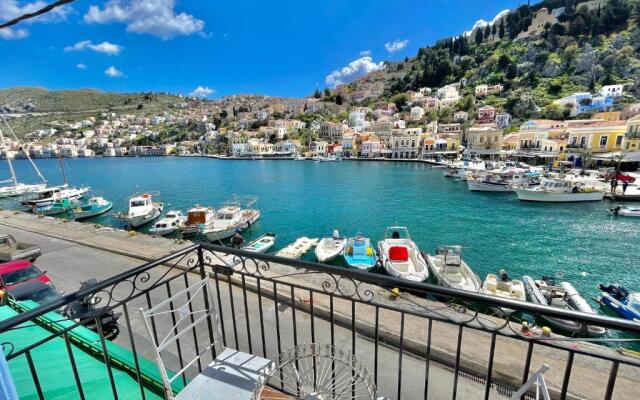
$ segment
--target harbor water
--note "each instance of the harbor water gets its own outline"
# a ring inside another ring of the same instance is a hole
[[[554,275],[570,281],[588,299],[598,294],[597,283],[618,282],[634,292],[640,290],[640,272],[637,261],[640,248],[640,219],[614,217],[605,211],[616,204],[609,202],[558,204],[520,202],[514,194],[469,192],[464,182],[443,177],[442,171],[421,163],[352,161],[318,163],[310,161],[222,160],[204,158],[150,157],[146,158],[115,158],[71,159],[64,161],[71,185],[91,185],[93,195],[100,195],[114,202],[114,211],[86,222],[122,226],[111,214],[126,209],[127,197],[136,192],[159,192],[159,200],[165,203],[164,210],[179,209],[185,212],[195,204],[216,207],[235,194],[260,196],[257,206],[262,212],[262,218],[244,234],[247,241],[269,231],[278,234],[276,245],[271,251],[277,250],[301,236],[320,237],[338,229],[343,236],[360,232],[376,241],[382,238],[386,226],[397,225],[407,226],[414,240],[423,251],[433,252],[438,244],[459,244],[463,246],[463,257],[481,278],[505,268],[512,277]],[[58,160],[35,160],[51,185],[63,182]],[[24,183],[38,182],[28,161],[19,160],[14,162],[18,179]],[[14,198],[0,201],[2,208],[19,208],[19,203]],[[9,171],[4,163],[1,177],[9,177]]]

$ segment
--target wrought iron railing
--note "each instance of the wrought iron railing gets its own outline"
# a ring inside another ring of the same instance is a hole
[[[214,281],[216,308],[221,320],[224,345],[278,361],[283,351],[305,343],[326,343],[356,355],[373,375],[379,395],[391,398],[499,398],[511,396],[544,365],[549,368],[544,377],[552,398],[583,398],[606,399],[635,396],[640,378],[640,360],[632,350],[619,350],[639,344],[640,323],[598,315],[580,313],[394,278],[387,275],[260,254],[208,244],[197,244],[120,274],[41,306],[0,322],[0,341],[10,366],[14,360],[25,360],[34,389],[34,398],[46,398],[48,383],[41,380],[42,369],[34,356],[49,340],[64,340],[72,373],[67,379],[75,384],[76,394],[70,393],[70,398],[83,398],[82,371],[77,370],[71,345],[75,343],[73,329],[93,320],[100,337],[97,349],[104,362],[113,397],[146,397],[150,391],[162,394],[162,386],[140,364],[153,355],[141,318],[133,310],[151,307],[209,273]],[[582,338],[543,334],[540,329],[544,318],[557,318],[605,328],[609,331],[603,338]],[[193,331],[193,335],[179,339],[168,366],[175,371],[181,370],[188,353],[196,353],[208,344],[212,332]],[[95,313],[61,327],[45,317],[49,313],[78,300],[88,298],[95,306]],[[101,315],[115,311],[122,312],[120,335],[113,341],[132,353],[129,364],[110,351],[109,341],[104,338]],[[50,331],[48,335],[21,346],[4,339],[5,334],[37,323]],[[114,369],[124,370],[139,383],[138,393],[123,393],[113,375]],[[181,379],[184,385],[204,367],[199,364],[183,373]],[[159,321],[152,321],[154,335]]]

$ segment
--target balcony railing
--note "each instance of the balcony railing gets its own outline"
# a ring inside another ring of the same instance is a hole
[[[20,372],[18,392],[23,397],[46,398],[66,383],[67,398],[86,398],[86,371],[77,368],[78,347],[101,360],[108,385],[101,390],[109,397],[134,398],[162,397],[162,384],[154,376],[153,354],[142,319],[135,310],[148,309],[210,273],[213,280],[215,308],[220,318],[224,345],[278,362],[283,351],[305,343],[326,343],[356,355],[372,375],[379,395],[394,399],[459,398],[509,398],[542,367],[552,398],[581,398],[596,399],[635,398],[640,380],[640,360],[632,350],[618,349],[639,344],[640,324],[630,321],[548,307],[432,285],[397,279],[386,275],[259,254],[208,244],[198,244],[120,274],[41,306],[30,309],[13,304],[18,314],[0,322],[0,342],[12,373]],[[580,338],[542,334],[540,328],[544,318],[553,318],[606,328],[609,332],[602,338]],[[179,339],[166,366],[174,371],[181,370],[189,355],[201,351],[211,335],[210,331],[196,331]],[[96,312],[80,321],[69,321],[53,312],[77,300],[93,299]],[[101,316],[113,311],[122,313],[119,335],[110,341],[105,337]],[[58,372],[54,383],[51,378],[50,343],[60,342],[67,355],[55,363]],[[92,341],[83,341],[75,329],[93,321],[99,335]],[[19,334],[36,325],[45,328],[46,334],[27,341]],[[180,380],[184,385],[203,369],[199,363],[184,371]],[[115,378],[124,373],[137,383],[134,388]],[[161,321],[151,322],[154,335]],[[287,391],[276,385],[273,390]]]

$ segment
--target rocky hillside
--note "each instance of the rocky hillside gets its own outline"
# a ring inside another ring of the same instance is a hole
[[[400,93],[425,87],[436,88],[451,83],[463,81],[465,98],[455,108],[466,110],[473,107],[472,95],[474,86],[482,83],[503,85],[505,89],[502,93],[485,98],[485,103],[504,109],[518,118],[532,117],[563,118],[566,112],[550,102],[555,99],[580,91],[594,91],[603,85],[624,84],[627,95],[622,102],[634,102],[640,100],[640,31],[637,26],[640,9],[639,2],[630,0],[595,0],[589,1],[563,0],[546,0],[531,6],[524,5],[489,24],[477,27],[469,34],[440,40],[431,46],[420,48],[416,56],[397,63],[389,63],[385,69],[360,78],[349,85],[351,91],[356,91],[376,81],[384,83],[383,97],[389,99]]]

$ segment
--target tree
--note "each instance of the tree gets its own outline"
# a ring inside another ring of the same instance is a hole
[[[498,62],[498,67],[502,70],[506,69],[511,63],[512,62],[509,56],[505,54],[503,54],[499,57]]]
[[[497,29],[495,24],[493,24],[491,28],[491,34],[493,39],[495,40],[495,37],[497,33]]]
[[[399,110],[401,109],[407,104],[408,100],[408,96],[404,93],[399,93],[390,98],[390,102],[394,103],[395,104],[397,109]]]
[[[339,95],[336,95],[335,99],[335,103],[338,105],[342,105],[343,103],[343,98],[341,94],[337,94]]]
[[[331,97],[331,90],[329,88],[325,88],[324,91],[324,97]]]
[[[480,45],[482,43],[483,39],[483,35],[482,28],[477,28],[476,30],[475,37],[475,41],[476,45]]]
[[[313,96],[314,98],[319,99],[322,97],[321,93],[319,89],[316,89]]]
[[[510,63],[506,70],[505,77],[505,78],[510,80],[514,79],[517,75],[517,65],[514,63]]]
[[[491,29],[490,25],[486,25],[486,27],[484,29],[484,40],[486,41],[489,37],[491,34]]]
[[[504,18],[500,20],[498,35],[501,40],[504,36],[505,34],[505,29]]]

